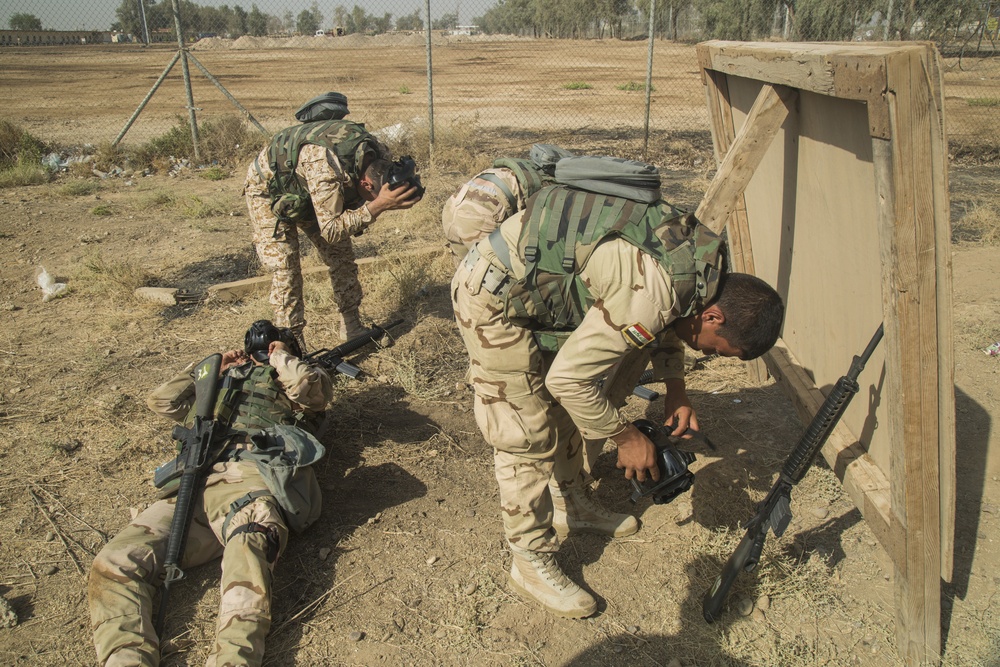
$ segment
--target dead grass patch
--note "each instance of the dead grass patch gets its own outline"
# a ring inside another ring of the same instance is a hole
[[[1000,245],[1000,212],[995,204],[983,202],[974,202],[961,218],[954,223],[952,231],[952,240],[956,242],[976,243],[986,245]]]

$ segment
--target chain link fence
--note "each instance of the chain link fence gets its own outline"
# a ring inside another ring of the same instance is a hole
[[[1000,3],[963,0],[947,3],[946,20],[914,13],[914,7],[941,3],[894,1],[801,0],[795,4],[772,0],[459,0],[453,4],[427,0],[366,0],[363,5],[267,0],[247,4],[166,0],[91,0],[87,2],[7,0],[6,27],[0,34],[0,93],[5,97],[5,117],[50,140],[69,142],[144,142],[180,123],[201,122],[234,112],[268,133],[294,123],[292,113],[303,101],[330,89],[348,96],[353,118],[403,132],[422,125],[433,144],[435,128],[476,125],[517,148],[541,137],[555,142],[586,135],[618,143],[620,155],[644,154],[650,141],[669,141],[671,136],[707,132],[708,121],[693,43],[705,38],[766,39],[833,38],[858,42],[898,39],[934,39],[942,50],[949,135],[954,139],[996,144],[1000,122],[1000,61],[996,52]],[[840,21],[820,26],[820,19],[837,9]],[[870,5],[870,13],[855,8]]]

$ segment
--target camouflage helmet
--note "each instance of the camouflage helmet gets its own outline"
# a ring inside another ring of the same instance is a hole
[[[308,101],[296,111],[295,118],[301,122],[309,122],[329,120],[340,120],[350,113],[348,107],[348,101],[345,95],[337,92],[327,92]]]
[[[269,359],[269,348],[271,343],[282,340],[280,331],[270,320],[259,320],[254,322],[246,332],[244,342],[244,352],[257,362],[266,363]]]

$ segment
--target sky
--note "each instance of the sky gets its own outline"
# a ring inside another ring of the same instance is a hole
[[[42,20],[43,28],[57,30],[108,30],[116,18],[115,11],[124,0],[0,0],[0,28],[8,30],[10,15],[21,13],[33,15]],[[424,0],[327,0],[317,2],[320,9],[328,23],[336,6],[342,5],[349,10],[355,5],[362,7],[367,13],[381,16],[387,12],[395,16],[412,14],[414,10],[420,9],[422,15],[426,5]],[[313,0],[195,0],[196,4],[204,6],[238,5],[249,11],[253,4],[257,4],[261,11],[279,16],[289,9],[295,14],[311,7]],[[474,16],[481,16],[494,0],[431,0],[431,13],[435,19],[446,13],[459,13],[460,23],[471,21]],[[165,3],[171,0],[158,0]]]

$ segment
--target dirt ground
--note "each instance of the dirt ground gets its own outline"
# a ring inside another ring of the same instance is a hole
[[[892,564],[825,464],[817,465],[793,492],[794,523],[781,540],[770,539],[759,571],[740,577],[724,619],[709,627],[701,618],[701,598],[740,537],[739,526],[766,492],[803,426],[775,384],[752,385],[736,360],[704,361],[687,379],[702,426],[719,451],[699,451],[694,489],[668,505],[629,504],[629,488],[608,448],[596,466],[596,497],[609,508],[637,513],[644,528],[621,541],[574,535],[558,557],[565,570],[600,598],[600,613],[584,622],[556,619],[514,595],[504,583],[510,558],[503,541],[491,456],[471,416],[471,396],[461,383],[466,361],[447,299],[451,265],[443,250],[437,221],[443,201],[469,173],[425,172],[428,197],[410,212],[388,214],[356,242],[359,256],[382,258],[363,267],[364,317],[377,323],[403,317],[392,347],[359,355],[365,381],[338,380],[328,455],[317,468],[324,495],[324,516],[308,533],[293,537],[278,568],[266,665],[802,665],[896,665]],[[151,470],[173,454],[168,425],[144,408],[144,395],[186,363],[239,345],[248,323],[271,314],[264,294],[172,306],[142,302],[132,295],[136,285],[173,286],[199,294],[209,285],[257,275],[237,168],[222,180],[208,180],[206,170],[184,169],[175,175],[127,173],[111,179],[61,177],[48,185],[0,190],[0,358],[5,378],[0,395],[0,592],[20,618],[18,626],[0,630],[0,663],[35,665],[93,664],[84,584],[91,559],[108,539],[152,500]],[[991,422],[1000,407],[1000,359],[982,351],[1000,338],[996,276],[1000,268],[1000,248],[971,240],[954,244],[954,302],[959,493],[954,580],[943,587],[944,665],[1000,665],[1000,612],[995,601],[1000,557],[1000,443]],[[50,76],[73,78],[80,113],[66,114],[65,100],[53,99],[32,115],[32,131],[46,139],[75,143],[118,124],[117,116],[96,112],[101,91],[83,81],[88,65],[56,52],[0,52],[5,75],[0,91],[29,90],[18,72],[52,60]],[[201,663],[214,631],[218,565],[210,564],[191,571],[172,593],[166,666]],[[707,185],[711,153],[705,142],[660,135],[655,162],[668,171],[667,198],[693,208]],[[972,212],[998,208],[1000,166],[962,164],[950,171],[953,221],[959,231]],[[329,285],[314,277],[307,285],[310,346],[337,343]],[[566,132],[561,142],[580,151],[614,152],[615,140]],[[67,295],[45,303],[35,280],[40,265],[68,287]],[[483,130],[480,154],[535,138]],[[659,418],[661,406],[632,397],[628,416]],[[256,76],[274,76],[276,52],[265,51]],[[407,119],[407,109],[377,112],[382,125]],[[255,100],[285,112],[285,96]],[[327,77],[308,85],[337,88]],[[423,255],[400,255],[413,248],[429,248]]]

